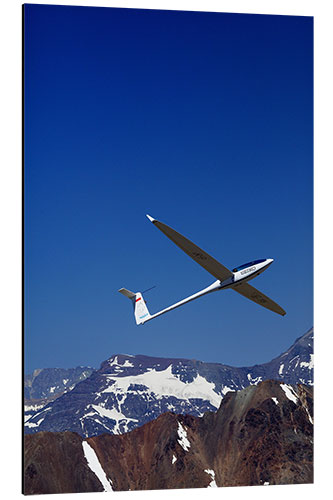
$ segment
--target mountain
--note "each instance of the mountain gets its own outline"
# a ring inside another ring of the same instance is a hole
[[[288,384],[302,383],[309,385],[313,385],[313,328],[301,337],[285,352],[267,364],[238,368],[216,363],[207,363],[195,360],[150,357],[141,355],[115,355],[102,363],[100,369],[92,372],[90,376],[76,385],[71,391],[64,394],[35,413],[25,424],[26,434],[44,431],[60,432],[65,430],[75,432],[84,437],[96,436],[103,433],[122,434],[142,425],[169,411],[201,417],[206,412],[218,409],[222,400],[229,391],[236,391],[268,379],[281,380]]]
[[[130,432],[120,435],[105,434],[85,439],[73,432],[50,433],[42,432],[25,436],[24,494],[38,494],[78,492],[189,488],[252,485],[296,484],[313,482],[313,387],[268,380],[236,392],[227,392],[217,412],[205,412],[202,417],[164,413],[154,420]]]
[[[25,399],[40,399],[54,396],[54,394],[59,394],[71,388],[72,386],[90,376],[94,369],[90,367],[85,367],[81,366],[68,369],[56,368],[37,369],[31,374],[25,376],[24,383],[24,395]]]
[[[294,344],[285,352],[268,363],[255,366],[257,375],[262,377],[263,380],[268,379],[273,379],[282,380],[292,384],[300,383],[308,385],[313,385],[313,370],[314,366],[313,343],[313,327],[310,330],[296,340]]]
[[[25,420],[27,420],[39,410],[41,410],[45,405],[54,400],[65,392],[71,390],[79,382],[90,376],[94,370],[90,367],[81,367],[66,369],[57,368],[37,369],[31,374],[25,375],[24,380],[24,393],[25,415]]]

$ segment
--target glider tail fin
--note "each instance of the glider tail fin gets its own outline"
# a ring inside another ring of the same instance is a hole
[[[146,321],[151,317],[146,304],[141,293],[139,292],[134,293],[124,288],[122,288],[118,291],[125,296],[129,298],[132,302],[134,309],[135,320],[137,325],[142,324]]]
[[[139,292],[137,292],[135,297],[134,308],[134,312],[136,323],[137,325],[142,324],[150,318],[150,314],[147,307],[146,303],[143,298],[142,294]]]

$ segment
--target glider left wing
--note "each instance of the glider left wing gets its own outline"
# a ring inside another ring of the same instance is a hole
[[[151,216],[147,215],[150,221],[159,229],[180,248],[195,261],[205,269],[217,279],[222,281],[233,276],[232,272],[199,247],[179,233],[165,224],[152,218]]]
[[[245,297],[270,310],[284,316],[286,313],[280,306],[271,299],[258,290],[246,282],[244,283],[240,283],[233,286],[231,288]]]

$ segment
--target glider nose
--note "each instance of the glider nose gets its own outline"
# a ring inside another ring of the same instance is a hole
[[[273,263],[274,259],[269,258],[268,260],[267,258],[267,264],[270,265]]]

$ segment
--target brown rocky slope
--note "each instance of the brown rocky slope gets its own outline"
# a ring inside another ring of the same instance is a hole
[[[222,486],[311,483],[313,479],[313,426],[312,422],[313,402],[312,388],[302,385],[288,385],[275,381],[266,381],[254,386],[250,386],[240,392],[227,392],[217,413],[208,412],[202,417],[185,416],[168,413],[126,434],[118,435],[105,434],[84,440],[76,434],[71,432],[57,433],[43,432],[25,436],[24,490],[25,494],[100,491],[106,490],[105,481],[114,491]],[[103,468],[104,480],[92,464],[88,465],[82,445],[84,441],[94,450],[96,462]]]

